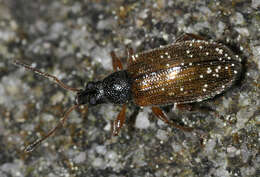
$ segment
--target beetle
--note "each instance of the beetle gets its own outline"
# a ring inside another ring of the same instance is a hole
[[[84,89],[71,88],[52,75],[43,72],[26,64],[17,61],[13,62],[17,65],[25,68],[52,80],[65,89],[76,92],[75,105],[68,109],[57,125],[42,138],[34,141],[25,148],[25,152],[33,151],[39,144],[53,134],[58,128],[62,127],[70,112],[81,105],[93,106],[104,103],[123,104],[122,109],[112,124],[112,135],[117,135],[125,122],[126,104],[131,101],[136,105],[141,107],[148,106],[152,107],[152,112],[160,119],[166,123],[173,126],[190,132],[192,128],[181,126],[169,120],[167,116],[160,107],[168,105],[184,105],[189,103],[198,102],[212,98],[230,88],[239,77],[241,72],[241,65],[240,58],[224,45],[213,41],[208,41],[197,35],[188,33],[181,36],[172,44],[140,53],[134,54],[132,47],[128,49],[127,65],[127,69],[123,70],[123,65],[113,51],[111,53],[113,68],[114,72],[101,81],[91,82],[87,83]]]

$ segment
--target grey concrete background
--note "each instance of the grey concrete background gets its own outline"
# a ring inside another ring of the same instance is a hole
[[[0,177],[18,176],[44,176],[48,177],[65,176],[93,176],[120,177],[131,176],[160,177],[165,176],[196,177],[226,177],[230,176],[247,177],[260,176],[259,138],[260,112],[260,74],[260,0],[236,0],[231,1],[179,0],[129,1],[76,0],[0,0]],[[112,71],[110,51],[114,50],[119,56],[124,56],[125,46],[129,44],[138,52],[174,42],[177,36],[186,32],[193,33],[225,43],[243,58],[244,68],[242,80],[230,90],[214,99],[196,105],[200,107],[209,107],[218,113],[219,119],[213,111],[172,111],[168,108],[164,109],[172,120],[194,127],[196,131],[189,133],[169,127],[154,117],[149,108],[145,108],[135,115],[135,106],[130,104],[127,110],[128,119],[119,136],[110,138],[110,121],[114,120],[121,107],[109,104],[93,107],[87,112],[77,110],[71,114],[65,127],[30,154],[23,154],[24,146],[53,127],[61,115],[74,101],[74,94],[60,88],[46,79],[12,65],[10,59],[15,59],[32,65],[56,76],[69,85],[82,88],[86,82],[103,78]],[[136,122],[131,121],[131,116],[136,118]]]

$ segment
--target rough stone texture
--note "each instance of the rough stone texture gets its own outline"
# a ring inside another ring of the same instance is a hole
[[[260,12],[260,4],[258,0],[248,1],[243,0],[229,1],[190,1],[178,0],[136,1],[132,0],[126,1],[104,1],[86,0],[82,1],[68,0],[61,1],[45,0],[0,0],[0,163],[0,177],[17,176],[44,176],[48,177],[65,176],[95,176],[118,177],[131,176],[160,177],[164,176],[215,177],[239,176],[248,177],[259,176],[260,172],[259,140],[260,110]],[[207,110],[190,112],[184,111],[165,109],[172,120],[194,127],[195,131],[189,133],[178,130],[168,126],[154,118],[149,109],[137,115],[134,106],[130,104],[127,116],[137,117],[137,123],[127,119],[128,124],[123,128],[119,136],[110,138],[110,121],[114,119],[120,110],[120,106],[102,105],[90,108],[87,114],[83,110],[73,112],[70,116],[65,128],[58,132],[30,154],[24,154],[23,150],[26,144],[37,137],[42,135],[54,125],[62,114],[74,101],[73,93],[65,91],[46,79],[12,65],[11,60],[16,59],[34,66],[57,76],[70,86],[83,87],[85,82],[92,80],[99,80],[111,72],[112,68],[109,52],[114,49],[118,55],[124,56],[125,46],[129,44],[138,52],[174,42],[177,36],[185,32],[194,33],[225,43],[243,58],[244,70],[241,82],[226,93],[211,100],[196,105],[213,108],[216,113]],[[143,121],[140,116],[148,116]]]

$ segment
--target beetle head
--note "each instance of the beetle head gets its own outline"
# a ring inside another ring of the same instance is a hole
[[[80,90],[77,94],[75,100],[75,104],[77,105],[81,105],[88,104],[89,106],[94,105],[92,106],[99,104],[105,103],[105,99],[103,86],[101,81],[97,81],[99,82],[91,82],[87,83],[87,84],[84,90]]]

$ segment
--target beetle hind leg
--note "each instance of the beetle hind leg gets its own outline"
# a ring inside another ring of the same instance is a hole
[[[193,128],[182,126],[175,123],[169,120],[167,116],[163,111],[163,110],[158,107],[152,107],[152,111],[159,119],[172,126],[181,130],[189,132],[193,130]]]

